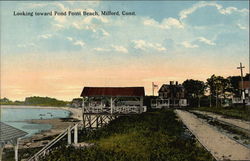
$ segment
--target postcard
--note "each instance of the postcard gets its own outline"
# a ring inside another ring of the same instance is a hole
[[[113,1],[0,1],[0,8],[1,20],[0,25],[0,67],[0,99],[0,124],[0,161],[16,160],[63,160],[72,160],[76,161],[87,160],[122,160],[141,161],[150,160],[154,161],[161,160],[176,161],[180,160],[197,161],[224,160],[250,160],[250,115],[249,111],[250,106],[249,1]]]

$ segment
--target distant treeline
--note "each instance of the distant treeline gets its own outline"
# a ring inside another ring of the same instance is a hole
[[[0,99],[0,104],[3,105],[28,105],[45,106],[68,106],[66,105],[70,102],[54,99],[56,98],[44,97],[34,96],[32,97],[27,97],[26,96],[25,101],[12,101],[7,98]]]
[[[241,98],[242,92],[240,88],[241,77],[239,76],[228,76],[230,77],[217,76],[213,74],[213,75],[204,82],[204,81],[189,79],[185,80],[182,84],[183,85],[185,89],[186,97],[188,100],[189,106],[193,107],[208,106],[215,106],[217,107],[228,104],[229,105],[232,98],[233,97],[237,98]],[[243,81],[249,81],[250,79],[250,74],[246,74],[244,78],[243,76]]]

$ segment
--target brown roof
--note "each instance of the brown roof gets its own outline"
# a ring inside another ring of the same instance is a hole
[[[126,97],[133,96],[145,96],[145,94],[144,87],[84,87],[84,88],[81,94],[82,98],[84,96],[128,96]]]
[[[243,81],[243,84],[244,89],[249,89],[250,87],[250,81]],[[242,82],[240,80],[239,83],[239,89],[242,89]]]

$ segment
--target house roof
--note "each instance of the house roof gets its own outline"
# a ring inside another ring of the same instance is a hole
[[[176,84],[171,85],[167,84],[163,84],[159,90],[158,92],[163,92],[170,88],[173,88],[184,89],[184,86],[180,84],[176,85]]]
[[[21,130],[7,124],[2,122],[0,122],[0,146],[8,143],[9,142],[13,142],[17,139],[26,135],[27,135],[27,133]]]
[[[145,94],[144,87],[84,87],[82,92],[81,95],[82,97],[87,96],[119,96],[128,97],[145,96]]]

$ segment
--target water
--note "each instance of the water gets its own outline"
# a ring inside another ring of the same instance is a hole
[[[66,110],[52,109],[44,109],[37,107],[29,108],[31,107],[27,108],[1,108],[1,121],[12,126],[22,130],[28,133],[27,137],[31,136],[44,130],[48,130],[52,128],[53,127],[49,124],[36,124],[25,122],[26,120],[39,119],[46,119],[61,118],[65,118],[69,117],[70,113],[70,112]]]

